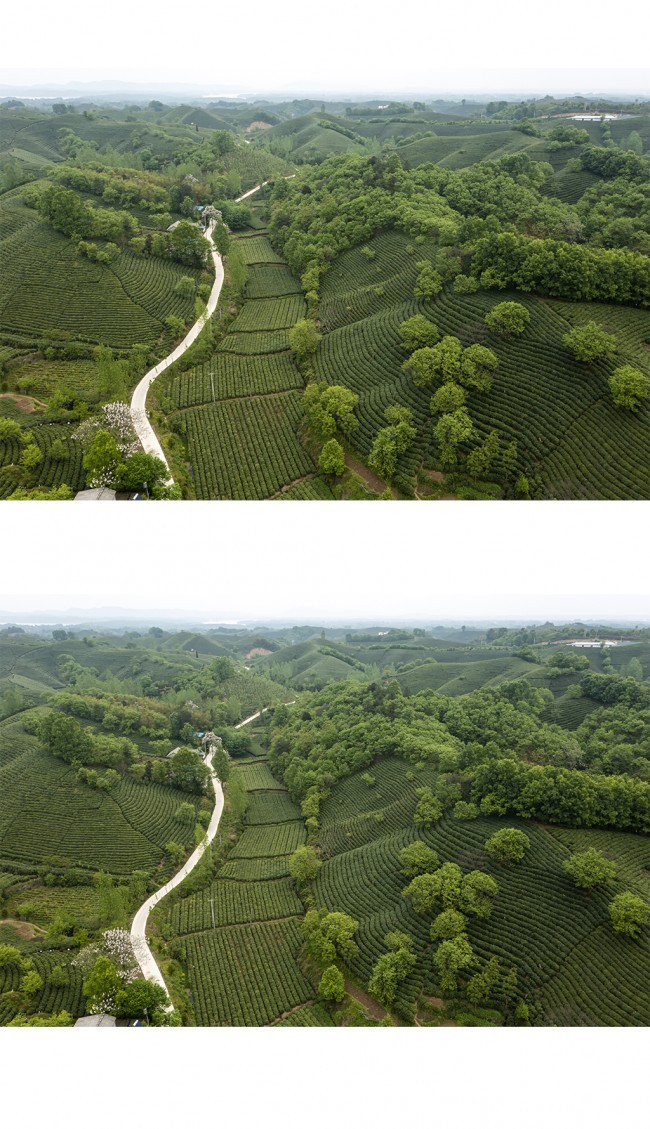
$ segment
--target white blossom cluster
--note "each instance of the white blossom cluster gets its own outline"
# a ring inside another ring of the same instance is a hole
[[[140,447],[134,428],[129,405],[121,400],[103,405],[101,416],[92,417],[83,421],[72,436],[82,447],[86,451],[91,445],[96,435],[99,430],[108,431],[115,439],[121,455],[125,458],[133,454]],[[108,485],[99,482],[92,485]]]
[[[134,430],[129,405],[120,400],[104,405],[102,411],[104,419],[104,428],[109,431],[114,437],[122,455],[127,457],[135,452],[138,447],[138,440]]]
[[[115,966],[123,984],[127,984],[138,978],[139,972],[129,932],[124,929],[116,928],[103,932],[103,945],[105,953]]]

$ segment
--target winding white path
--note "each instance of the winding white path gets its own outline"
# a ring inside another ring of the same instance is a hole
[[[130,934],[134,952],[144,978],[156,982],[170,995],[165,981],[146,940],[146,928],[149,915],[154,906],[182,882],[198,863],[216,834],[224,807],[224,796],[222,786],[212,767],[212,754],[209,760],[212,782],[215,798],[215,805],[206,835],[180,870],[163,886],[148,898],[136,912],[131,927]],[[264,708],[246,718],[233,728],[242,728],[262,715]],[[173,1010],[172,1004],[168,1010]]]
[[[171,485],[173,481],[165,454],[148,418],[146,410],[146,400],[149,387],[157,377],[184,354],[197,338],[217,306],[224,279],[223,261],[213,242],[212,235],[215,225],[213,221],[203,233],[208,242],[215,270],[215,279],[204,313],[192,326],[185,337],[166,358],[159,362],[141,378],[132,395],[130,410],[133,425],[145,453],[155,456],[166,464],[168,472],[167,485]],[[269,182],[263,182],[240,196],[235,202],[241,202],[262,189]]]

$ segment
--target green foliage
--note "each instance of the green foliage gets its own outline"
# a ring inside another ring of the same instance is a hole
[[[359,425],[353,413],[359,401],[358,396],[343,386],[310,384],[304,393],[303,404],[306,414],[306,424],[315,436],[322,440],[333,438],[339,432],[348,435]]]
[[[327,441],[324,445],[319,456],[318,464],[324,473],[341,476],[345,469],[345,460],[344,449],[336,439],[332,438]]]
[[[418,800],[414,814],[414,823],[419,827],[429,827],[435,823],[442,817],[443,811],[442,805],[430,788],[426,787],[417,790]]]
[[[411,353],[418,349],[432,346],[439,341],[440,335],[438,327],[422,314],[417,314],[402,322],[399,327],[402,346],[406,352]]]
[[[502,863],[518,862],[522,861],[531,842],[525,832],[515,828],[501,828],[486,841],[485,848],[489,855]]]
[[[319,981],[318,990],[319,994],[323,999],[341,1003],[345,996],[345,987],[343,973],[334,965],[330,965],[324,971]]]
[[[386,935],[383,941],[390,951],[381,955],[374,967],[368,986],[369,992],[388,1008],[394,1003],[399,984],[409,976],[417,962],[417,957],[413,950],[414,943],[412,937],[399,931],[395,931]]]
[[[300,319],[289,332],[289,342],[293,353],[299,364],[306,364],[316,351],[321,337],[313,321],[306,319]]]
[[[400,850],[399,856],[401,867],[401,873],[410,878],[427,873],[431,873],[439,868],[440,862],[437,853],[420,840],[416,840]]]
[[[321,865],[321,862],[314,848],[310,846],[300,846],[289,859],[289,871],[293,879],[300,885],[304,885],[314,880]]]
[[[424,260],[417,263],[418,273],[417,279],[414,290],[414,296],[430,303],[443,289],[443,279],[439,272],[435,270],[430,262]]]
[[[615,864],[606,858],[595,848],[590,848],[585,851],[574,854],[563,863],[563,868],[574,880],[576,886],[585,889],[591,889],[598,886],[612,883],[616,877],[617,869]]]
[[[614,369],[609,378],[609,385],[613,401],[617,407],[622,407],[634,412],[638,411],[641,401],[650,397],[650,378],[632,365],[624,365]]]
[[[616,896],[609,905],[610,917],[614,931],[625,935],[631,938],[637,938],[641,930],[650,920],[650,906],[640,897],[630,892],[624,892]]]
[[[442,991],[452,993],[457,991],[459,975],[475,963],[475,957],[471,946],[465,936],[459,936],[453,939],[441,942],[434,955],[434,964],[438,974]]]
[[[525,306],[513,301],[497,303],[485,316],[484,320],[488,327],[503,336],[518,336],[522,334],[530,323],[530,314]]]
[[[465,934],[467,930],[467,918],[457,910],[449,908],[438,914],[431,926],[430,934],[432,940],[451,940]]]
[[[573,353],[576,359],[584,363],[590,363],[602,359],[612,359],[618,350],[615,338],[604,330],[594,320],[583,325],[577,326],[564,336],[563,342]]]
[[[135,979],[118,990],[115,995],[116,1015],[122,1018],[146,1018],[148,1022],[156,1024],[162,1018],[162,1014],[169,1005],[169,999],[164,989],[153,981],[142,979]]]
[[[121,987],[121,979],[113,962],[107,956],[100,956],[94,964],[83,984],[83,993],[87,1000],[87,1007],[90,1014],[96,1011],[105,1011],[112,1012],[115,1006],[117,995]]]
[[[300,927],[306,939],[308,952],[323,966],[333,963],[337,958],[349,962],[358,953],[358,947],[353,938],[358,928],[358,922],[345,913],[339,912],[329,912],[325,909],[317,910],[308,911]]]

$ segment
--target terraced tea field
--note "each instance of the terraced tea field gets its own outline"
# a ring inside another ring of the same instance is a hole
[[[412,494],[417,466],[430,458],[430,389],[418,389],[400,367],[404,359],[399,336],[399,323],[417,312],[425,312],[444,334],[456,336],[466,345],[478,340],[495,351],[500,361],[489,393],[470,392],[469,409],[481,439],[496,428],[505,442],[517,440],[520,470],[530,478],[535,497],[589,499],[647,498],[650,492],[650,469],[647,452],[650,407],[633,414],[613,406],[607,380],[613,368],[629,362],[647,370],[648,313],[620,306],[567,303],[525,295],[481,291],[463,296],[446,289],[426,307],[411,297],[417,273],[414,260],[423,253],[409,254],[407,238],[392,232],[369,241],[376,258],[368,259],[359,248],[345,253],[333,265],[323,280],[321,314],[327,330],[314,360],[318,378],[330,383],[344,383],[359,395],[359,429],[354,434],[354,445],[366,460],[378,430],[385,425],[384,410],[391,403],[403,403],[411,409],[419,429],[418,444],[401,459],[395,483]],[[616,335],[619,351],[614,361],[585,365],[575,361],[561,339],[573,325],[594,319]],[[494,305],[509,298],[524,304],[532,316],[529,327],[520,339],[502,339],[486,330],[484,316]]]
[[[93,870],[104,870],[117,876],[128,875],[136,868],[153,873],[163,860],[165,845],[171,838],[189,848],[194,843],[194,827],[174,818],[180,802],[178,791],[164,785],[144,784],[125,777],[108,793],[95,790],[77,780],[75,769],[41,750],[37,739],[22,732],[20,722],[11,719],[0,724],[0,858],[10,865],[35,872],[48,857],[61,860],[58,866],[78,866]]]
[[[271,245],[262,228],[255,226],[253,235],[249,231],[236,238],[249,269],[246,300],[211,360],[192,370],[170,375],[159,391],[173,407],[171,425],[183,438],[196,498],[264,499],[276,496],[331,499],[331,492],[319,474],[311,457],[298,440],[297,430],[301,419],[300,394],[305,383],[290,354],[288,331],[305,313],[305,303],[298,284]]]
[[[446,817],[425,833],[416,829],[412,822],[416,787],[431,780],[417,772],[415,781],[407,780],[408,765],[391,759],[373,766],[376,785],[369,788],[358,775],[338,784],[322,808],[321,841],[326,858],[315,883],[316,904],[344,910],[361,922],[357,939],[360,950],[351,971],[366,984],[376,961],[385,948],[383,938],[388,931],[399,928],[415,937],[419,963],[400,991],[398,1002],[403,1015],[413,1015],[418,995],[441,995],[431,972],[432,946],[428,937],[429,918],[416,914],[400,894],[407,882],[399,871],[399,849],[419,837],[437,851],[441,861],[454,861],[466,870],[478,868],[492,873],[500,888],[489,920],[470,919],[469,940],[482,962],[496,955],[503,969],[517,968],[521,994],[538,1008],[541,1025],[647,1025],[650,1021],[650,955],[644,942],[636,942],[612,933],[607,906],[612,893],[578,891],[561,866],[573,850],[595,845],[620,866],[615,891],[646,888],[650,846],[647,838],[614,832],[578,832],[509,820],[507,826],[520,826],[530,838],[531,845],[523,863],[506,867],[493,864],[482,844],[504,821],[484,817],[469,822]]]
[[[245,826],[211,886],[178,902],[170,912],[170,923],[183,944],[186,975],[197,1024],[208,1026],[259,1026],[275,1023],[295,1008],[294,1016],[303,1016],[304,1025],[328,1022],[327,1012],[318,1011],[312,1016],[313,990],[295,959],[303,941],[299,926],[305,910],[288,875],[288,857],[306,838],[299,810],[263,761],[239,765],[232,761],[232,768],[250,795]]]

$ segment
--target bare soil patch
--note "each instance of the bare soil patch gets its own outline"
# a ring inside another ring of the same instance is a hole
[[[12,918],[0,919],[0,925],[7,926],[13,929],[21,940],[30,941],[40,936],[46,935],[46,930],[32,923]]]
[[[22,394],[9,392],[0,393],[0,399],[4,399],[12,401],[18,409],[28,414],[33,413],[39,409],[45,409],[47,405],[33,397]]]

